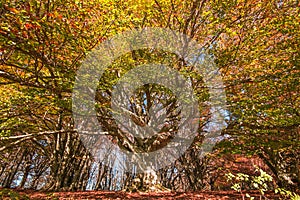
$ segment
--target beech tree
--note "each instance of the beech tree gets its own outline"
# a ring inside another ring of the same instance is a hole
[[[1,96],[0,103],[0,185],[7,187],[18,186],[28,188],[51,190],[83,190],[87,188],[116,190],[130,188],[137,184],[136,189],[148,189],[146,174],[138,174],[132,169],[121,171],[108,167],[109,163],[96,163],[92,156],[79,139],[72,116],[72,91],[77,71],[87,54],[103,41],[125,30],[148,27],[162,27],[178,31],[197,41],[208,54],[214,58],[224,82],[228,107],[225,113],[228,127],[222,132],[230,139],[222,141],[217,148],[234,153],[247,153],[259,155],[271,169],[278,183],[284,187],[299,187],[299,86],[299,2],[294,0],[282,1],[231,0],[221,1],[198,0],[194,1],[160,0],[136,2],[132,0],[124,2],[120,1],[94,0],[86,2],[74,0],[38,1],[0,1],[0,92]],[[131,120],[139,125],[150,122],[147,115],[151,107],[148,103],[160,98],[159,104],[169,108],[169,118],[175,119],[172,127],[166,127],[162,132],[167,136],[157,143],[158,136],[152,140],[142,141],[138,138],[124,136],[112,118],[110,110],[111,94],[113,87],[124,74],[137,65],[158,62],[174,68],[190,79],[199,103],[199,108],[202,119],[198,121],[199,125],[198,134],[190,148],[174,163],[156,172],[156,184],[175,190],[197,190],[206,188],[209,181],[209,157],[199,157],[199,148],[203,139],[204,127],[210,119],[208,90],[201,76],[194,71],[177,55],[167,52],[144,49],[121,56],[106,70],[97,87],[96,104],[98,120],[110,139],[121,148],[131,151],[151,151],[158,148],[162,148],[175,133],[177,114],[174,110],[178,106],[174,97],[168,89],[155,84],[145,85],[138,90],[131,108]]]

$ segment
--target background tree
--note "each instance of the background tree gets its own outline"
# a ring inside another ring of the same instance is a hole
[[[229,144],[231,151],[255,154],[261,157],[273,172],[280,186],[288,186],[299,187],[299,113],[298,109],[299,105],[299,33],[295,30],[299,29],[299,6],[297,1],[288,1],[282,2],[272,1],[270,2],[258,2],[255,7],[252,2],[240,2],[236,4],[228,11],[227,18],[237,19],[236,24],[228,28],[221,35],[215,53],[219,65],[222,70],[226,82],[230,116],[229,121],[229,127],[225,132],[231,135],[235,140]]]
[[[78,139],[72,127],[70,96],[72,91],[72,84],[79,61],[89,49],[96,45],[103,36],[103,32],[99,33],[97,29],[100,22],[104,29],[110,25],[105,18],[95,24],[95,15],[100,16],[100,6],[94,2],[85,3],[74,1],[39,2],[35,1],[1,1],[1,28],[0,32],[1,50],[1,62],[0,75],[3,95],[1,110],[1,141],[2,145],[1,150],[10,154],[15,151],[20,150],[16,156],[20,164],[12,164],[13,168],[9,165],[3,165],[3,175],[11,178],[4,178],[4,186],[12,186],[12,180],[16,181],[23,175],[22,186],[26,178],[33,177],[27,180],[29,186],[35,188],[43,187],[50,190],[67,189],[85,189],[89,175],[89,167],[91,163],[90,156]],[[33,150],[31,159],[27,156],[29,149]],[[47,179],[38,183],[41,177]],[[40,165],[47,165],[41,169]],[[17,171],[21,174],[16,176]],[[22,171],[24,165],[26,170]]]

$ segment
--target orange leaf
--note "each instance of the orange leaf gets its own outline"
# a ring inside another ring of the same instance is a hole
[[[33,25],[29,23],[26,23],[25,26],[26,29],[29,29],[33,27]]]
[[[16,9],[14,8],[8,8],[8,10],[10,10],[12,12],[17,14],[18,13],[20,12]]]

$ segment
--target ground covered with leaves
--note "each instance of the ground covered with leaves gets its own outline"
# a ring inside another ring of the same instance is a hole
[[[87,200],[96,199],[171,199],[195,199],[212,200],[243,199],[242,194],[237,192],[231,191],[211,191],[189,192],[158,192],[140,193],[142,192],[131,193],[119,191],[118,192],[108,191],[88,191],[66,192],[42,192],[30,190],[21,190],[1,189],[0,196],[1,199],[14,199],[18,200],[25,199],[56,199],[60,200],[83,199],[89,199]],[[260,199],[260,193],[257,191],[253,191],[249,192],[243,192],[243,195],[248,194],[255,199]],[[273,193],[266,193],[265,196],[268,199],[280,199],[280,196]]]

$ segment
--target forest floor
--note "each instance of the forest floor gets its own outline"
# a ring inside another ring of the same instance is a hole
[[[27,190],[9,190],[3,189],[0,198],[4,200],[13,199],[24,199],[51,200],[55,199],[60,200],[85,199],[85,200],[102,199],[108,200],[113,199],[117,199],[121,200],[126,199],[159,199],[164,200],[179,199],[186,200],[184,199],[192,200],[196,199],[207,200],[236,200],[243,199],[241,194],[237,192],[233,191],[212,191],[190,192],[181,193],[179,192],[165,192],[143,193],[140,192],[134,193],[105,191],[100,191],[68,192],[42,192]],[[260,195],[258,191],[252,191],[248,194],[255,199],[265,199],[264,197],[260,198]],[[266,199],[280,199],[279,196],[272,193],[265,193]],[[245,197],[245,199],[250,199],[248,198]]]
[[[243,200],[242,194],[245,195],[247,193],[256,200],[275,200],[280,199],[279,195],[272,192],[266,192],[265,197],[261,197],[259,191],[245,191],[241,193],[232,190],[212,191],[186,192],[132,192],[134,193],[118,191],[119,192],[111,191],[87,191],[65,192],[45,192],[33,190],[9,189],[0,188],[0,200],[8,200],[12,199],[19,200],[26,200],[30,199],[37,200],[71,200],[75,199],[90,200],[99,199],[110,200],[117,199],[121,200],[126,199],[151,199],[170,200],[174,199],[181,200],[218,200]],[[213,164],[216,166],[222,166],[231,170],[228,172],[236,173],[241,172],[249,174],[256,175],[255,169],[254,165],[266,170],[262,161],[255,157],[251,159],[235,155],[236,156],[225,157]],[[225,188],[230,188],[225,178],[224,180],[226,170],[223,170],[216,176],[221,177],[216,182],[216,187]],[[246,196],[244,196],[244,200],[250,200]]]

